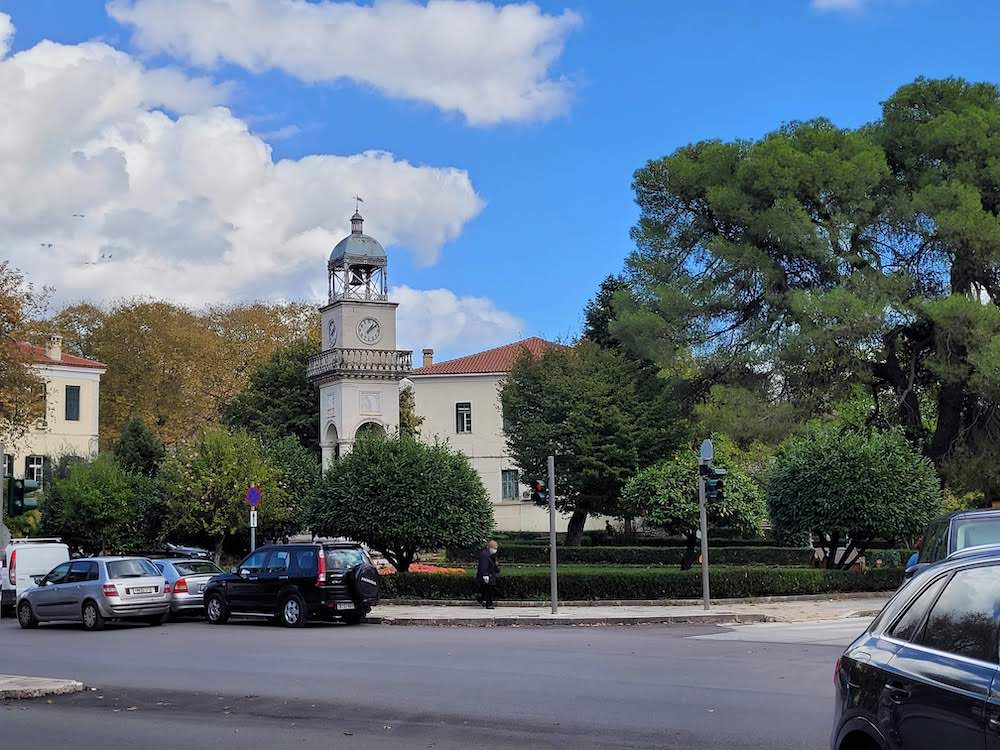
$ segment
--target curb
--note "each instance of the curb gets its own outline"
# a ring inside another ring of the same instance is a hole
[[[820,594],[711,599],[712,604],[720,605],[745,604],[770,604],[787,602],[830,601],[841,601],[879,597],[889,598],[894,592],[861,592]],[[702,604],[702,599],[616,600],[587,600],[559,601],[559,607],[645,606],[689,606]],[[479,607],[479,603],[472,599],[450,600],[396,598],[386,598],[381,600],[383,604],[397,606],[420,606],[439,607],[448,606]],[[508,601],[497,599],[497,604],[505,607],[532,608],[550,607],[548,600],[514,600]]]
[[[564,617],[548,615],[529,616],[471,617],[410,617],[368,616],[365,622],[390,626],[497,627],[514,626],[518,627],[555,626],[596,626],[662,624],[751,624],[777,621],[773,616],[758,614],[733,614],[647,615],[596,617]]]
[[[78,693],[84,690],[83,683],[75,680],[57,679],[4,675],[0,675],[0,701],[17,700]]]

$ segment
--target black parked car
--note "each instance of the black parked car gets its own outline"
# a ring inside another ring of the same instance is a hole
[[[206,585],[204,596],[206,617],[211,624],[224,624],[232,614],[260,614],[272,616],[287,627],[303,627],[309,619],[342,620],[349,624],[358,624],[379,601],[379,573],[361,545],[350,543],[309,543],[262,546],[252,553],[232,572],[217,576]]]
[[[1000,613],[1000,547],[968,552],[921,572],[903,586],[864,633],[849,646],[835,667],[836,717],[831,742],[831,750],[953,750],[977,748],[1000,749],[1000,664],[998,652]]]

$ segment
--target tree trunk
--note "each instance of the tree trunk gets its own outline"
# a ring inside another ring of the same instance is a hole
[[[692,568],[698,556],[698,540],[696,534],[691,533],[686,535],[687,544],[681,562],[681,570],[688,570]]]
[[[221,558],[223,551],[224,537],[220,537],[216,543],[213,557],[215,564],[221,566]]]
[[[568,523],[565,541],[565,546],[579,546],[582,544],[583,536],[588,515],[586,511],[575,510],[572,515]]]

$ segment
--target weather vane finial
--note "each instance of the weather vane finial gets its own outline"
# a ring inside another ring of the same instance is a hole
[[[360,212],[359,211],[359,207],[360,203],[364,202],[363,198],[357,195],[356,195],[354,196],[353,196],[356,202],[356,213]]]

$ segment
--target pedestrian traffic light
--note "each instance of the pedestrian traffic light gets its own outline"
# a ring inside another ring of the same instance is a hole
[[[40,488],[40,483],[35,480],[27,480],[8,478],[6,492],[6,516],[11,517],[20,516],[27,512],[38,508],[38,502],[36,498],[27,496]]]
[[[531,483],[532,492],[531,495],[531,500],[536,503],[548,503],[548,491],[543,482],[534,479]]]
[[[723,478],[727,471],[723,469],[717,468],[711,464],[707,464],[702,468],[706,469],[703,473],[705,484],[706,502],[711,503],[717,503],[722,501],[724,497],[724,482]]]

